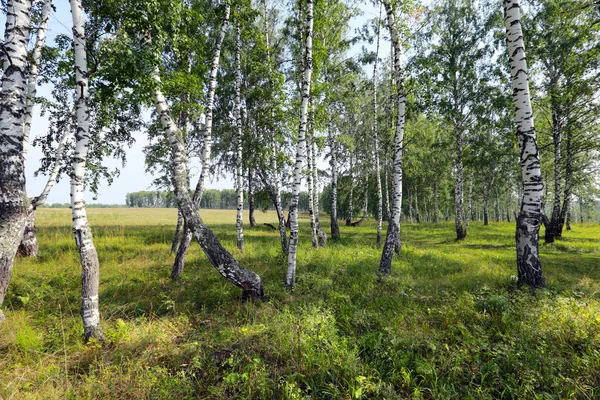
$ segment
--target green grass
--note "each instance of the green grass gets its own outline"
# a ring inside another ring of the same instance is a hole
[[[183,279],[173,284],[169,278],[172,257],[169,253],[176,217],[176,210],[124,209],[89,209],[101,266],[100,305],[106,342],[83,344],[80,316],[80,265],[71,232],[69,210],[39,209],[40,259],[18,259],[4,307],[7,320],[0,327],[0,399],[159,399],[208,398],[285,399],[318,398],[349,399],[362,398],[509,399],[600,398],[600,225],[575,225],[562,241],[540,247],[548,288],[536,291],[516,287],[510,276],[515,275],[514,224],[473,224],[465,241],[456,243],[451,223],[402,225],[403,253],[394,260],[392,275],[381,283],[376,279],[380,251],[375,245],[375,225],[370,221],[358,228],[341,227],[342,239],[321,250],[311,249],[307,219],[302,220],[296,289],[290,293],[283,288],[287,261],[281,256],[277,233],[263,226],[245,230],[246,251],[243,255],[235,249],[234,211],[206,211],[201,216],[243,265],[262,275],[268,301],[241,303],[240,290],[227,283],[208,263],[197,244],[191,249]],[[274,213],[257,213],[258,222],[275,222]]]

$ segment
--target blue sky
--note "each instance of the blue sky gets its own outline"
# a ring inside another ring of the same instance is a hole
[[[87,202],[96,202],[108,204],[124,204],[126,193],[143,190],[150,190],[153,177],[144,172],[144,156],[142,150],[147,142],[143,133],[137,132],[134,135],[136,142],[134,146],[127,150],[127,164],[121,171],[120,175],[109,187],[105,182],[101,185],[97,200],[92,200],[92,194],[88,192],[85,197]],[[71,35],[72,20],[68,0],[54,0],[56,10],[51,13],[48,30],[47,43],[52,43],[57,35],[62,34]],[[27,191],[30,196],[36,196],[41,192],[46,182],[45,176],[34,177],[33,173],[38,167],[42,154],[40,148],[30,147],[26,169]],[[51,192],[46,203],[66,203],[70,202],[68,177],[62,176],[60,181]],[[40,115],[40,106],[35,106],[32,127],[32,137],[44,135],[48,128],[48,120]],[[378,8],[369,3],[361,5],[364,15],[353,20],[353,28],[362,26],[366,21],[378,15]],[[229,176],[217,181],[213,180],[207,183],[207,188],[233,188],[233,181]],[[43,86],[38,89],[38,96],[49,96],[51,87]],[[4,36],[5,15],[0,15],[0,35]],[[382,56],[387,56],[389,52],[389,44],[381,43]],[[119,162],[112,160],[106,160],[106,165],[111,167],[120,166]],[[349,55],[354,55],[361,51],[361,44],[351,49]],[[198,166],[192,170],[199,171]]]

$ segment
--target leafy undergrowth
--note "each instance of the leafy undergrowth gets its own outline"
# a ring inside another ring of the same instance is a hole
[[[263,276],[267,301],[241,303],[239,290],[225,282],[209,264],[197,245],[191,249],[182,281],[173,283],[169,278],[172,257],[169,253],[176,215],[175,210],[113,209],[89,209],[101,263],[101,310],[106,342],[83,344],[80,317],[80,268],[69,225],[69,210],[42,209],[38,211],[40,250],[39,260],[17,260],[4,308],[7,319],[0,327],[0,398],[81,399],[158,399],[209,398],[264,399],[451,398],[455,399],[600,398],[600,226],[579,224],[560,241],[540,248],[549,288],[536,291],[517,287],[511,277],[514,273],[514,224],[500,223],[486,227],[474,222],[465,242],[455,243],[451,223],[402,225],[403,251],[394,261],[392,275],[383,281],[376,279],[380,251],[375,245],[375,225],[370,221],[357,228],[341,227],[342,239],[319,251],[311,249],[307,221],[303,219],[296,289],[290,293],[284,290],[286,260],[280,253],[277,233],[263,226],[245,230],[246,253],[235,250],[234,211],[204,211],[201,216],[244,266]],[[276,221],[273,213],[257,213],[259,223]]]

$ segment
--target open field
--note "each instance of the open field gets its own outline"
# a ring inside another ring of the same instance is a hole
[[[100,305],[107,342],[83,344],[80,316],[80,266],[70,227],[70,209],[39,209],[38,216],[39,259],[18,259],[5,303],[6,322],[0,326],[0,399],[76,399],[245,398],[249,399],[354,398],[491,398],[585,398],[600,398],[600,225],[575,225],[562,241],[540,248],[549,289],[535,291],[517,288],[509,277],[515,274],[514,223],[473,224],[465,242],[456,243],[451,223],[402,225],[403,253],[394,261],[392,275],[382,283],[376,280],[380,251],[375,245],[375,224],[369,221],[359,228],[341,227],[342,239],[319,251],[311,249],[307,218],[302,220],[296,289],[290,294],[283,287],[287,262],[281,254],[277,233],[264,226],[245,230],[246,252],[241,255],[235,247],[235,211],[203,211],[203,219],[244,266],[262,275],[268,300],[261,303],[240,303],[240,290],[230,285],[209,265],[197,244],[191,249],[182,281],[173,283],[168,279],[173,256],[169,253],[176,220],[175,209],[88,209],[101,264]],[[276,222],[275,213],[256,213],[258,222]]]

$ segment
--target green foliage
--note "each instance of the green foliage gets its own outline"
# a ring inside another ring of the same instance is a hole
[[[377,281],[376,271],[381,251],[374,246],[375,221],[369,220],[359,227],[342,229],[342,239],[321,250],[311,250],[308,219],[302,214],[297,288],[292,292],[284,290],[285,263],[280,253],[277,233],[260,226],[263,222],[276,223],[274,212],[256,214],[259,227],[245,230],[246,252],[235,251],[234,211],[203,211],[203,219],[242,263],[263,276],[268,301],[241,303],[239,290],[226,282],[211,267],[198,246],[191,247],[184,279],[175,283],[168,278],[172,261],[170,250],[176,210],[125,209],[88,209],[101,262],[100,306],[107,342],[84,345],[81,337],[79,257],[72,241],[68,210],[40,209],[38,213],[39,259],[18,259],[4,309],[7,319],[0,327],[0,373],[2,398],[124,398],[356,399],[361,398],[598,398],[600,323],[600,245],[598,224],[574,224],[571,234],[555,244],[539,246],[549,288],[533,292],[517,287],[510,277],[514,273],[514,225],[502,223],[486,227],[473,222],[471,235],[463,242],[455,242],[451,224],[403,224],[404,247],[387,280]]]

